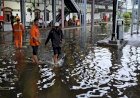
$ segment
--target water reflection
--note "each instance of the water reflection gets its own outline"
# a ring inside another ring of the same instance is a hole
[[[71,89],[75,90],[79,90],[83,89],[87,91],[86,92],[76,96],[79,97],[83,96],[86,97],[96,97],[94,98],[103,96],[116,98],[117,97],[122,97],[127,96],[122,92],[124,92],[126,88],[132,86],[137,85],[137,79],[136,75],[138,75],[133,71],[135,71],[137,67],[133,67],[139,65],[138,62],[138,58],[134,51],[131,50],[132,47],[128,46],[126,46],[122,51],[122,53],[115,51],[111,51],[113,50],[112,48],[110,52],[110,49],[102,48],[96,47],[98,48],[94,48],[94,53],[90,51],[89,53],[82,62],[81,64],[78,63],[75,68],[72,69],[69,73],[70,73],[69,78],[73,78],[76,85],[71,84]],[[94,90],[90,91],[91,87]],[[135,62],[137,62],[136,64],[131,64]],[[133,53],[132,52],[135,54],[133,55],[129,55]],[[130,48],[130,52],[129,50]]]
[[[23,98],[38,98],[38,88],[37,84],[36,84],[39,78],[38,70],[39,72],[39,70],[37,66],[35,67],[33,67],[29,69],[23,71],[20,75],[20,80],[19,81],[20,85],[20,89],[22,93]],[[29,64],[28,66],[30,66]]]
[[[39,95],[40,97],[41,98],[53,98],[51,97],[56,98],[74,98],[74,97],[70,91],[68,84],[65,82],[65,78],[63,74],[64,71],[66,71],[60,68],[54,68],[53,70],[47,69],[49,68],[46,68],[42,69],[42,76],[41,74],[42,80],[40,80],[38,84],[40,84],[41,86],[42,83],[42,89],[40,91]],[[48,72],[48,74],[44,74],[47,72],[45,70],[49,71]],[[40,85],[40,89],[41,87]]]
[[[130,27],[131,26],[127,25],[125,26],[124,27],[124,32],[129,32],[130,31]]]
[[[140,48],[133,45],[132,44],[128,45],[121,49],[117,49],[109,47],[108,48],[102,47],[96,47],[94,42],[101,39],[106,37],[109,34],[104,34],[100,32],[95,34],[91,37],[92,33],[82,33],[81,29],[74,29],[64,31],[65,38],[65,42],[62,49],[65,54],[66,54],[63,65],[60,69],[54,69],[52,64],[41,65],[37,66],[31,63],[30,59],[31,55],[31,47],[28,47],[22,50],[15,50],[12,45],[6,44],[1,45],[0,52],[0,64],[1,62],[0,69],[0,98],[4,96],[7,98],[9,98],[8,94],[13,95],[11,98],[16,98],[16,96],[19,98],[133,98],[139,98],[138,95],[134,93],[139,92],[139,84],[140,80],[139,76],[140,70]],[[43,44],[39,50],[39,56],[41,60],[51,58],[53,52],[52,51],[50,46],[47,50]],[[46,37],[48,34],[42,34]],[[99,28],[96,28],[97,32]],[[80,36],[84,34],[86,35]],[[41,40],[44,41],[44,39]]]

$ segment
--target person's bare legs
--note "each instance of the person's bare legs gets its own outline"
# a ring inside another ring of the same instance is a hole
[[[33,63],[39,64],[39,61],[37,55],[33,55],[32,58]]]
[[[55,54],[53,58],[54,60],[54,64],[57,64],[58,62],[58,54]]]

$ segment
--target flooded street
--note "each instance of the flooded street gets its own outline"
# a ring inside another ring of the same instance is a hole
[[[95,33],[91,35],[89,27],[87,29],[87,33],[82,32],[81,28],[73,29],[69,29],[64,31],[64,42],[62,48],[63,55],[66,54],[63,58],[63,62],[60,68],[53,68],[53,65],[46,63],[46,65],[35,65],[31,62],[31,58],[32,52],[28,42],[28,39],[24,42],[24,46],[22,50],[15,50],[12,43],[11,38],[11,34],[7,34],[3,33],[0,34],[0,76],[0,98],[140,98],[140,54],[140,35],[136,35],[131,36],[128,30],[124,35],[125,40],[128,40],[128,43],[121,49],[114,48],[110,47],[97,47],[96,42],[105,38],[109,37],[111,31],[110,28],[106,30],[102,30],[97,26],[95,29]],[[41,60],[45,61],[51,59],[53,54],[52,49],[49,42],[50,47],[46,48],[45,45],[45,40],[48,34],[44,31],[40,34],[42,34],[42,45],[39,50],[39,56]],[[29,39],[28,34],[27,33],[27,37]]]

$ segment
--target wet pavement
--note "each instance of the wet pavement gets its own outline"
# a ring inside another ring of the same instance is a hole
[[[62,56],[65,54],[63,58],[63,62],[60,68],[53,68],[52,64],[47,63],[44,65],[34,65],[31,61],[31,48],[29,45],[28,40],[29,36],[27,34],[23,49],[21,50],[15,50],[13,46],[11,34],[4,33],[0,32],[0,94],[0,98],[140,98],[140,54],[140,34],[134,34],[132,37],[129,31],[125,32],[124,37],[128,42],[122,49],[118,49],[110,47],[97,47],[96,44],[97,41],[106,38],[110,35],[111,29],[103,30],[98,26],[94,28],[96,29],[94,34],[89,33],[89,28],[87,28],[87,33],[82,32],[81,28],[73,29],[68,29],[64,31],[64,41],[62,51]],[[44,45],[44,43],[48,33],[48,31],[41,31],[42,39],[42,44],[39,49],[39,56],[42,61],[50,60],[53,54],[52,49],[49,42],[47,49]]]

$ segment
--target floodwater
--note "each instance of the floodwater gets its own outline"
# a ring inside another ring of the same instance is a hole
[[[81,28],[75,29],[65,30],[64,37],[64,41],[62,51],[65,56],[63,59],[63,62],[60,68],[54,68],[52,64],[40,65],[34,65],[31,61],[31,47],[29,46],[28,39],[24,44],[23,50],[15,50],[11,41],[11,35],[0,34],[0,41],[1,39],[0,48],[0,98],[140,98],[140,91],[139,87],[140,79],[140,40],[139,42],[140,37],[139,35],[133,36],[135,38],[131,38],[129,31],[125,33],[125,39],[129,40],[127,45],[125,45],[122,49],[118,49],[110,47],[98,47],[96,44],[97,41],[108,37],[111,31],[110,29],[105,30],[101,30],[99,27],[95,27],[95,33],[91,34],[89,31],[89,28],[87,28],[87,33],[82,32]],[[45,39],[48,33],[42,31],[42,45],[39,49],[39,55],[40,59],[44,61],[50,59],[53,53],[51,47],[45,48],[44,43]],[[50,43],[47,45],[50,46]]]

